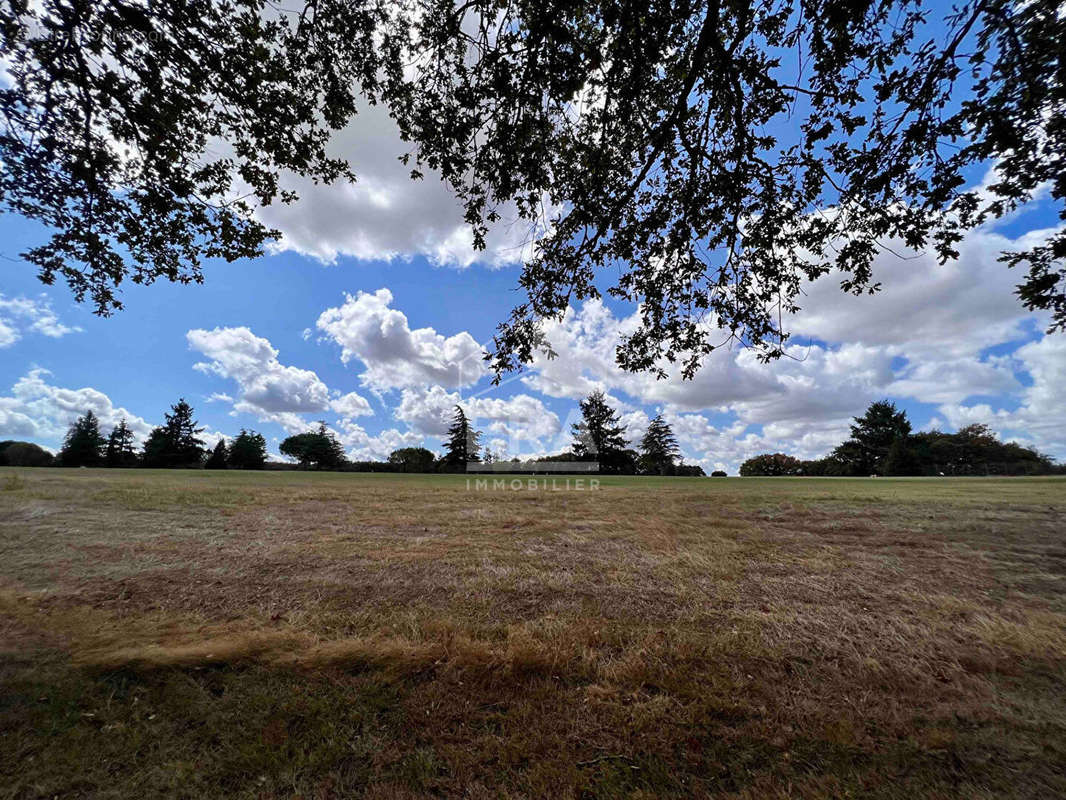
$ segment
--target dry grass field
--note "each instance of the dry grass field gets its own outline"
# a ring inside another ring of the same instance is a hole
[[[229,797],[288,798],[883,797],[1047,798],[1066,795],[1066,481],[1059,479],[948,480],[738,479],[603,479],[599,491],[467,491],[465,476],[42,470],[0,470],[0,797]]]

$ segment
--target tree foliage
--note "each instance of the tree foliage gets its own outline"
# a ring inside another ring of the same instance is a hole
[[[481,433],[472,427],[462,408],[456,405],[453,420],[447,432],[448,438],[443,444],[445,451],[443,462],[448,468],[461,468],[471,462],[476,463],[480,461],[480,439]]]
[[[77,418],[69,428],[58,457],[61,465],[71,467],[91,467],[100,465],[103,461],[106,441],[100,432],[98,419],[92,411],[88,410],[83,416]]]
[[[253,470],[263,469],[266,461],[266,440],[260,433],[242,428],[229,447],[227,463],[230,468]]]
[[[580,402],[583,421],[572,426],[573,441],[572,450],[578,460],[598,460],[602,472],[610,473],[631,474],[637,472],[639,456],[636,452],[628,448],[625,433],[626,428],[621,423],[618,413],[611,407],[603,391],[596,391]]]
[[[580,403],[583,420],[571,426],[574,439],[572,450],[581,460],[594,460],[598,458],[602,463],[612,455],[626,450],[625,426],[621,424],[619,415],[608,403],[605,394],[601,391],[595,391]]]
[[[225,440],[220,438],[214,449],[211,452],[204,464],[204,469],[213,470],[220,470],[228,468],[229,452]]]
[[[35,443],[7,440],[0,443],[0,466],[36,467],[51,466],[54,460],[52,454]]]
[[[253,218],[254,207],[294,200],[279,177],[289,172],[324,182],[354,178],[347,164],[327,154],[327,139],[365,104],[384,103],[410,147],[412,178],[433,167],[456,192],[479,247],[507,203],[542,236],[519,281],[528,296],[496,335],[495,368],[514,369],[545,345],[539,322],[561,315],[573,301],[600,295],[599,276],[615,275],[609,294],[639,304],[639,322],[618,345],[621,367],[659,372],[677,359],[691,376],[706,353],[730,338],[758,348],[765,359],[781,355],[804,282],[837,269],[844,292],[876,291],[873,258],[894,240],[951,259],[965,230],[1011,213],[1045,187],[1066,216],[1066,81],[1062,77],[1066,19],[1057,0],[967,0],[934,13],[918,1],[758,0],[754,3],[521,0],[314,1],[291,13],[257,0],[163,0],[159,3],[4,0],[0,39],[12,82],[0,90],[0,203],[53,229],[52,239],[24,254],[48,284],[61,276],[101,314],[117,308],[120,281],[200,281],[202,258],[255,256],[274,235]],[[1022,273],[1018,293],[1027,308],[1051,310],[1053,328],[1066,328],[1066,231],[1056,231],[1003,256]],[[998,172],[980,188],[965,188],[976,168],[992,163]]]
[[[851,438],[839,445],[825,458],[801,462],[783,454],[758,456],[742,465],[740,474],[797,474],[807,476],[830,476],[859,477],[877,474],[898,476],[969,475],[1027,475],[1046,474],[1063,470],[1048,457],[1014,442],[1002,442],[988,426],[981,424],[967,426],[954,433],[935,431],[912,433],[907,415],[886,400],[871,404],[864,416],[855,418]],[[788,459],[789,472],[770,473],[770,459]]]
[[[343,447],[334,434],[321,422],[316,430],[290,436],[283,440],[279,447],[281,453],[297,460],[302,467],[313,467],[317,469],[336,469],[344,465],[347,460]]]
[[[165,423],[151,431],[144,444],[142,456],[142,464],[147,467],[180,468],[200,467],[205,453],[204,442],[197,436],[203,429],[193,417],[194,412],[191,406],[182,398],[171,407],[171,412],[164,415]]]
[[[676,459],[681,455],[676,439],[669,425],[660,414],[651,420],[641,443],[640,465],[643,472],[664,475],[670,474],[674,469]]]
[[[801,474],[801,463],[798,459],[783,453],[763,454],[749,459],[742,463],[739,470],[739,474],[744,477],[761,476],[792,476]]]
[[[433,453],[424,447],[406,447],[397,449],[391,452],[388,458],[388,463],[397,467],[403,472],[432,472],[436,459]]]
[[[127,424],[125,418],[122,418],[109,435],[107,441],[104,462],[106,467],[127,467],[136,466],[138,459],[134,447],[134,434]]]
[[[839,446],[833,453],[834,458],[846,464],[852,474],[886,473],[886,460],[895,441],[900,440],[904,449],[912,428],[906,414],[887,399],[871,404],[862,417],[855,417],[851,429],[851,439]]]

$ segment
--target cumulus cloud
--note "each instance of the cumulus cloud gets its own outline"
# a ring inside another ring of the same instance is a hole
[[[395,428],[384,430],[376,434],[369,433],[360,425],[349,419],[344,419],[339,426],[338,439],[345,447],[348,458],[355,461],[386,460],[392,451],[404,447],[421,446],[423,435],[411,431],[401,432]]]
[[[748,424],[739,420],[717,426],[701,414],[682,414],[668,412],[663,415],[674,431],[685,459],[700,464],[708,472],[719,469],[734,473],[743,461],[757,454],[769,452],[785,452],[802,459],[811,459],[820,457],[848,436],[848,424],[844,419],[825,422],[796,422],[774,423],[762,427],[761,431],[751,430]]]
[[[277,351],[267,339],[255,335],[246,327],[189,330],[186,336],[189,346],[211,359],[194,365],[195,369],[235,380],[239,388],[239,394],[233,405],[235,411],[253,414],[262,420],[274,421],[289,430],[302,428],[306,425],[298,414],[320,412],[331,409],[350,416],[372,412],[367,401],[354,393],[331,399],[328,387],[313,371],[280,364]]]
[[[334,398],[330,402],[330,406],[332,410],[344,417],[350,417],[369,416],[375,414],[367,399],[355,392],[351,392]]]
[[[363,363],[365,370],[359,377],[364,386],[378,392],[407,387],[443,386],[449,388],[471,386],[486,374],[483,349],[471,335],[465,331],[447,337],[430,328],[411,329],[406,314],[391,307],[394,295],[384,288],[372,293],[359,292],[356,296],[347,295],[342,306],[327,309],[318,317],[317,328],[342,348],[341,358],[346,364],[353,359]]]
[[[56,447],[60,444],[70,424],[78,417],[90,410],[98,417],[102,431],[106,432],[124,417],[139,442],[153,427],[149,422],[121,407],[116,407],[107,395],[91,387],[72,389],[56,386],[47,381],[50,371],[38,368],[31,370],[13,385],[10,396],[0,396],[0,438],[26,438]]]
[[[483,251],[474,250],[472,229],[463,221],[463,211],[448,188],[434,171],[424,168],[425,178],[416,182],[410,178],[411,167],[402,165],[398,158],[409,150],[383,107],[365,107],[347,128],[333,136],[331,150],[349,161],[358,178],[356,183],[340,182],[330,185],[315,184],[309,180],[293,179],[290,186],[300,194],[300,202],[289,205],[278,203],[258,210],[261,221],[283,233],[277,248],[292,250],[325,262],[333,262],[341,255],[366,260],[390,260],[424,254],[435,264],[465,267],[478,262],[494,267],[520,262],[528,257],[536,232],[526,223],[518,222],[512,205],[500,208],[503,221],[492,228]]]
[[[799,303],[803,309],[789,321],[794,334],[832,342],[844,342],[906,348],[909,356],[936,359],[972,357],[988,346],[1020,338],[1024,333],[1024,323],[1035,316],[1024,309],[1013,290],[1020,277],[997,260],[1003,251],[1028,248],[1048,237],[1050,231],[1036,231],[1012,240],[987,228],[970,232],[958,245],[959,258],[941,265],[931,251],[902,258],[886,252],[874,259],[874,280],[882,283],[882,289],[873,296],[851,297],[840,293],[841,274],[832,272],[807,286]]]
[[[683,380],[677,373],[661,381],[650,375],[624,373],[614,362],[614,346],[619,337],[636,324],[636,317],[617,318],[599,300],[593,300],[546,326],[546,335],[558,355],[556,359],[538,358],[524,381],[529,388],[553,396],[578,400],[596,389],[620,393],[640,404],[662,406],[681,411],[734,411],[747,422],[755,424],[787,420],[840,418],[871,400],[893,379],[890,352],[854,344],[840,347],[791,347],[788,357],[768,366],[759,362],[752,351],[741,349],[721,349],[710,354],[693,380]]]
[[[987,424],[1005,439],[1014,439],[1037,448],[1061,459],[1066,458],[1066,384],[1066,336],[1050,335],[1020,347],[1012,356],[1029,379],[1029,384],[1017,394],[1019,402],[1016,408],[994,408],[992,404],[985,402],[972,404],[946,403],[938,409],[951,426],[957,428],[976,423]]]
[[[0,348],[8,347],[20,340],[25,333],[32,332],[52,338],[58,338],[73,333],[82,331],[80,327],[66,325],[61,322],[52,308],[50,300],[43,294],[38,298],[17,297],[9,298],[0,293]]]
[[[439,385],[426,388],[403,390],[400,403],[395,411],[395,416],[412,430],[428,436],[443,436],[451,423],[456,405],[461,406],[473,425],[496,440],[507,442],[507,452],[517,453],[524,448],[536,447],[559,434],[562,429],[558,416],[544,405],[541,400],[524,393],[507,398],[479,395],[463,398],[458,392],[449,392]]]

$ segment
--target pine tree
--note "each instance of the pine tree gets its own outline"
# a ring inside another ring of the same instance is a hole
[[[142,461],[146,467],[200,467],[204,452],[204,442],[196,436],[203,430],[193,418],[193,409],[182,397],[178,403],[172,406],[172,413],[165,414],[165,425],[153,429],[145,443]]]
[[[320,422],[316,434],[318,441],[314,450],[316,456],[315,460],[320,468],[335,469],[343,465],[347,460],[343,446],[336,437],[327,427],[324,422]]]
[[[254,431],[249,431],[242,428],[240,432],[229,447],[228,464],[231,468],[242,469],[262,469],[266,460],[266,440],[262,435]]]
[[[445,450],[444,463],[451,468],[462,467],[471,462],[479,462],[480,438],[480,433],[471,427],[463,409],[457,404],[452,424],[448,430],[448,440],[443,443]]]
[[[643,471],[654,474],[666,475],[672,473],[675,465],[675,460],[679,457],[680,453],[676,440],[668,423],[663,419],[661,415],[657,415],[650,423],[641,443],[641,466]]]
[[[127,424],[125,418],[122,418],[109,435],[107,442],[105,457],[105,465],[109,467],[127,467],[136,465],[137,457],[133,447],[134,435]]]
[[[78,418],[69,428],[59,455],[60,461],[63,466],[99,466],[103,460],[103,453],[106,442],[105,438],[100,434],[98,420],[92,411],[88,410],[84,416]]]
[[[218,443],[207,460],[204,465],[204,469],[226,469],[227,467],[229,453],[224,439],[219,439]]]
[[[172,407],[172,414],[165,414],[166,424],[173,447],[176,463],[183,466],[188,465],[198,465],[203,458],[204,448],[204,442],[196,436],[203,430],[193,418],[193,409],[183,398],[179,398],[179,402]]]
[[[599,390],[580,403],[583,421],[572,426],[572,431],[575,438],[572,451],[580,458],[589,460],[598,457],[600,461],[609,460],[626,449],[625,426],[620,425],[620,418],[616,411],[610,407],[603,392]]]
[[[898,410],[894,403],[884,400],[871,404],[863,416],[854,418],[855,424],[851,426],[851,440],[857,445],[860,456],[859,474],[867,474],[871,472],[884,473],[885,460],[894,441],[899,438],[907,439],[911,432],[911,426],[904,410]]]

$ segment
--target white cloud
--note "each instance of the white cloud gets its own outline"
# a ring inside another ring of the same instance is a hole
[[[988,402],[969,405],[950,403],[942,405],[939,410],[951,427],[957,428],[976,423],[986,423],[1005,439],[1013,439],[1036,448],[1059,459],[1066,459],[1066,347],[1066,335],[1048,335],[1041,339],[1022,346],[1012,356],[1031,380],[1031,385],[1024,387],[1018,395],[1020,402],[1015,409],[994,409]]]
[[[957,403],[975,394],[994,395],[1016,392],[1022,388],[1014,372],[1015,362],[1011,357],[993,357],[983,362],[970,358],[920,362],[903,370],[902,376],[887,387],[887,392],[895,396],[920,398],[923,402],[936,403]]]
[[[496,440],[506,441],[508,452],[516,453],[525,448],[540,446],[544,440],[557,436],[562,429],[558,416],[546,407],[540,399],[524,394],[503,398],[480,395],[464,398],[458,392],[449,392],[439,385],[424,389],[404,389],[394,415],[412,430],[428,436],[444,436],[453,418],[455,406],[461,406],[473,425],[487,435],[492,434]]]
[[[428,436],[443,436],[446,432],[454,414],[455,406],[461,403],[461,396],[457,393],[451,393],[440,386],[432,386],[421,389],[406,388],[402,390],[400,402],[394,412],[395,418],[404,423],[412,430]]]
[[[27,438],[58,448],[72,421],[90,410],[99,418],[101,431],[105,434],[124,417],[139,442],[150,431],[153,425],[122,407],[115,407],[107,395],[91,387],[72,389],[52,385],[45,379],[51,374],[45,369],[33,369],[15,383],[10,396],[0,396],[0,437]]]
[[[31,332],[54,338],[60,338],[68,334],[82,331],[80,327],[66,325],[61,322],[51,306],[50,300],[43,294],[37,299],[24,297],[10,298],[0,294],[0,348],[8,347],[21,339],[24,333]]]
[[[331,401],[328,386],[313,371],[280,364],[277,351],[267,339],[255,335],[246,327],[189,330],[186,336],[190,348],[202,353],[212,360],[195,364],[195,369],[235,380],[240,390],[234,405],[234,411],[251,413],[261,420],[275,421],[289,429],[307,427],[298,414],[323,412],[339,405],[343,413],[354,413],[362,399],[365,410],[358,413],[369,413],[369,404],[354,393]]]
[[[384,288],[372,293],[359,292],[356,296],[347,295],[343,305],[325,310],[318,319],[317,328],[342,347],[342,360],[346,363],[355,358],[367,367],[360,377],[361,382],[374,391],[439,385],[450,388],[471,386],[487,373],[482,348],[470,334],[464,331],[447,337],[430,328],[411,329],[404,313],[390,307],[393,297],[389,290]]]
[[[884,252],[874,260],[873,279],[882,283],[882,290],[871,296],[853,297],[840,293],[841,274],[832,272],[807,286],[799,302],[803,309],[789,322],[794,334],[834,342],[860,343],[871,346],[906,346],[908,356],[937,359],[971,357],[990,345],[1017,339],[1024,334],[1023,323],[1035,316],[1024,309],[1013,290],[1021,276],[996,260],[1003,251],[1028,248],[1048,235],[1049,231],[1033,232],[1014,241],[985,228],[970,232],[958,245],[960,258],[940,265],[932,252],[902,258]]]
[[[675,375],[661,381],[650,375],[625,373],[615,364],[614,347],[619,337],[636,324],[636,316],[618,319],[598,301],[589,301],[577,310],[571,309],[562,321],[548,323],[545,334],[559,357],[551,360],[539,356],[524,381],[529,388],[554,396],[580,399],[597,389],[625,394],[640,404],[662,406],[679,411],[734,411],[746,422],[758,424],[795,419],[837,419],[868,403],[892,381],[892,355],[884,349],[850,345],[832,349],[824,347],[790,347],[789,356],[769,365],[760,363],[750,349],[718,349],[706,358],[702,370],[690,381]]]
[[[420,446],[422,442],[421,434],[410,432],[401,432],[395,429],[388,429],[375,434],[370,434],[361,426],[349,419],[341,420],[338,438],[345,447],[348,458],[355,461],[386,460],[393,450],[404,447]]]
[[[423,254],[436,264],[466,267],[476,262],[496,266],[521,262],[528,257],[533,234],[528,224],[518,223],[512,205],[500,209],[504,221],[492,227],[485,251],[474,250],[472,230],[463,220],[463,212],[451,191],[432,170],[424,169],[425,178],[415,182],[410,176],[412,167],[401,164],[398,158],[411,147],[400,140],[396,126],[382,106],[363,108],[347,128],[333,135],[330,150],[349,161],[358,179],[355,183],[341,181],[328,186],[301,179],[290,179],[290,186],[300,194],[299,202],[289,205],[278,203],[258,210],[257,214],[264,223],[283,232],[277,248],[292,250],[328,263],[344,255],[366,260],[390,260]]]
[[[330,401],[330,406],[332,410],[344,417],[348,417],[369,416],[375,414],[367,399],[355,392],[351,392],[334,398]]]

